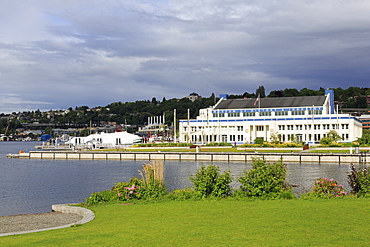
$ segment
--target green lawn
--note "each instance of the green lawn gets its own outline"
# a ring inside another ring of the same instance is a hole
[[[29,234],[1,237],[0,246],[370,246],[370,199],[331,199],[329,200],[266,200],[244,201],[223,200],[219,201],[185,201],[181,202],[171,201],[157,203],[124,205],[107,205],[92,207],[96,214],[96,219],[82,226]]]

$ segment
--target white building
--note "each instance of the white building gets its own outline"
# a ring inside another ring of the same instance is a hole
[[[88,136],[84,137],[74,137],[65,143],[78,148],[87,148],[91,149],[102,148],[121,148],[133,145],[142,142],[142,137],[123,131],[118,132],[110,133],[102,133],[92,134]]]
[[[179,121],[179,138],[180,142],[188,142],[202,144],[213,142],[226,142],[239,144],[248,143],[253,143],[257,137],[261,137],[266,141],[270,141],[272,134],[280,134],[282,142],[289,142],[293,140],[309,143],[319,142],[322,137],[325,137],[330,130],[335,130],[342,138],[342,142],[351,142],[362,136],[362,123],[356,118],[348,114],[339,114],[334,105],[334,90],[325,90],[325,96],[279,97],[281,98],[241,99],[231,99],[221,98],[218,103],[212,107],[200,110],[199,115],[196,119],[187,119]]]

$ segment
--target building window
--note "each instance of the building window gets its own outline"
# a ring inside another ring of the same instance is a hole
[[[264,126],[256,126],[256,131],[263,131],[264,130]]]
[[[348,124],[342,124],[341,127],[342,125],[342,129],[348,129]]]
[[[287,116],[288,115],[288,111],[277,111],[276,113],[275,111],[275,116]]]
[[[285,125],[280,125],[278,126],[279,130],[285,130]]]
[[[237,126],[237,130],[239,131],[243,131],[243,126]]]
[[[292,111],[291,114],[294,115],[305,115],[305,111]]]
[[[230,141],[234,142],[233,141],[235,142],[236,138],[235,140],[235,135],[230,135]]]
[[[302,130],[303,126],[301,125],[296,125],[296,130]]]
[[[313,110],[315,111],[309,110],[308,113],[310,115],[322,115],[322,110]]]
[[[215,118],[219,117],[222,118],[220,117],[225,117],[225,113],[213,113],[213,117]]]
[[[271,116],[271,112],[260,112],[259,115],[262,116]]]
[[[232,112],[230,113],[228,113],[228,117],[240,117],[240,113]]]
[[[227,142],[227,135],[222,135],[222,142]]]
[[[294,130],[293,125],[287,125],[287,130],[293,130],[293,128]]]
[[[314,130],[320,130],[320,125],[319,124],[315,124],[314,126]]]
[[[243,112],[243,116],[246,117],[254,117],[255,116],[255,112]]]
[[[238,141],[243,141],[243,135],[238,135]]]

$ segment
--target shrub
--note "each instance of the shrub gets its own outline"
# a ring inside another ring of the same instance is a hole
[[[204,146],[232,146],[232,144],[231,143],[219,142],[211,142],[213,143],[209,143]]]
[[[352,194],[356,194],[358,196],[365,196],[370,193],[370,174],[366,167],[363,168],[359,170],[358,171],[352,163],[351,167],[351,171],[348,174],[348,183],[350,186],[352,190],[351,192]]]
[[[254,144],[257,144],[261,145],[265,142],[264,141],[263,137],[257,137],[256,139],[255,137]]]
[[[90,196],[86,198],[86,203],[88,206],[92,206],[93,205],[107,203],[115,201],[119,200],[118,199],[118,197],[117,193],[111,190],[106,190],[99,192],[95,192],[90,195]]]
[[[168,194],[168,198],[171,200],[181,201],[185,200],[194,199],[199,199],[202,197],[200,192],[190,188],[184,188],[186,189],[181,189],[175,190]]]
[[[124,201],[136,199],[140,199],[140,187],[137,185],[141,184],[140,179],[139,179],[135,177],[131,179],[130,182],[124,182],[116,183],[114,187],[111,190],[115,192],[117,195],[119,200]]]
[[[244,171],[244,175],[243,175],[237,180],[242,184],[240,189],[245,192],[245,196],[254,197],[278,198],[280,194],[288,190],[287,186],[285,185],[286,173],[286,166],[282,163],[282,159],[274,164],[269,164],[265,159],[253,158],[252,169],[249,171]]]
[[[346,194],[344,187],[337,182],[337,181],[333,179],[324,178],[320,178],[315,180],[315,183],[313,187],[312,186],[312,191],[302,195],[302,198],[327,198],[344,197]]]
[[[137,186],[141,187],[140,188],[139,193],[139,197],[147,199],[153,198],[157,198],[161,197],[166,194],[166,188],[164,182],[164,166],[162,161],[153,161],[150,163],[144,164],[142,167],[144,172],[140,171],[139,172],[142,178],[143,179],[136,179]]]
[[[221,174],[218,166],[210,165],[206,167],[203,164],[196,172],[195,174],[190,177],[196,191],[200,193],[201,197],[207,197],[211,196],[218,197],[225,197],[231,194],[231,188],[230,184],[232,180],[231,172],[228,170]]]

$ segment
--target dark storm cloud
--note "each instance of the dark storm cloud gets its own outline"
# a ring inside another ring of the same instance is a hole
[[[368,85],[369,48],[370,4],[366,1],[337,1],[332,0],[312,1],[295,1],[291,0],[273,1],[214,0],[164,1],[92,1],[78,0],[74,1],[13,1],[4,3],[0,11],[0,20],[3,24],[0,28],[0,112],[42,109],[57,109],[85,105],[92,106],[105,105],[117,101],[133,101],[142,99],[183,97],[194,91],[207,97],[213,93],[241,94],[247,91],[252,93],[260,85],[264,85],[267,91],[288,88],[348,87],[353,86],[364,87]]]

